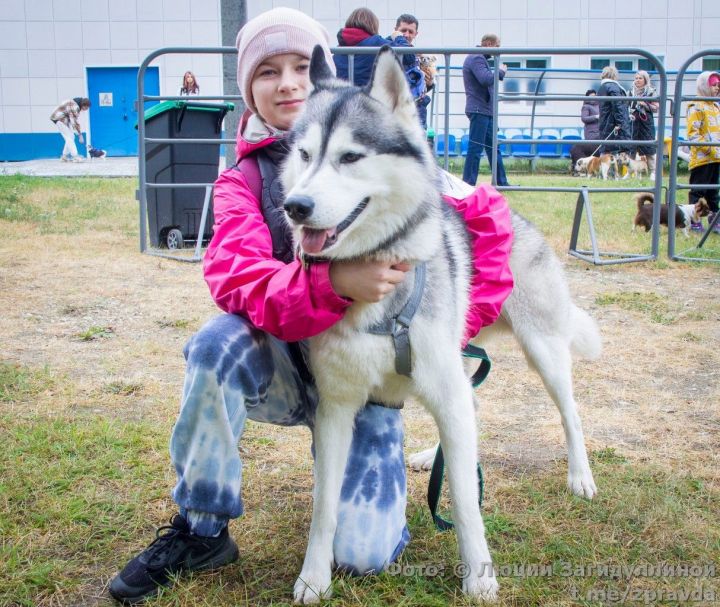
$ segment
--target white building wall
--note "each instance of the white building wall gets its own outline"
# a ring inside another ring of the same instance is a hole
[[[47,116],[62,99],[86,93],[85,66],[138,65],[149,52],[162,46],[220,46],[220,0],[0,0],[0,126],[5,133],[51,131]],[[369,6],[381,19],[381,33],[389,34],[400,11],[414,14],[421,22],[416,45],[436,47],[464,47],[477,45],[485,32],[496,32],[506,47],[546,46],[551,47],[591,46],[608,47],[628,46],[644,48],[664,57],[666,69],[676,70],[687,57],[703,48],[720,47],[720,0],[462,0],[406,0],[401,4],[387,0],[247,0],[250,18],[274,6],[290,6],[312,15],[328,29],[333,40],[348,14],[358,6]],[[222,73],[220,57],[199,56],[167,56],[152,63],[160,68],[162,94],[177,94],[184,71],[194,71],[204,94],[222,91]],[[590,57],[553,56],[551,68],[589,68]],[[457,56],[452,63],[460,66],[463,57]]]
[[[220,13],[219,0],[0,0],[0,127],[4,133],[52,132],[49,114],[65,98],[87,94],[85,67],[90,66],[137,65],[153,50],[165,46],[220,46]],[[221,58],[206,56],[173,56],[157,60],[152,64],[160,67],[161,94],[176,94],[180,88],[184,71],[194,71],[204,93],[216,93],[222,90]]]

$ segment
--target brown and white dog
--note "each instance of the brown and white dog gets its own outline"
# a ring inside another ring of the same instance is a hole
[[[598,177],[602,176],[603,180],[607,180],[611,167],[614,171],[615,176],[617,176],[617,162],[615,156],[611,154],[603,154],[600,156],[591,156],[579,159],[576,163],[575,169],[577,173],[586,175],[589,177]]]
[[[691,223],[696,222],[700,222],[702,217],[709,215],[710,211],[706,198],[702,198],[695,204],[676,205],[675,210],[675,225],[676,229],[682,228],[685,236],[688,237]],[[655,196],[651,193],[639,193],[635,198],[637,205],[637,213],[633,221],[633,232],[638,227],[644,227],[647,233],[652,227],[652,204]],[[669,205],[663,203],[660,208],[660,221],[661,225],[668,226]]]

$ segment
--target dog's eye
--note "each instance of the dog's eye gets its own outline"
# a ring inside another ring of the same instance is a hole
[[[300,147],[299,152],[302,161],[307,162],[310,160],[310,156],[307,151],[301,148]]]
[[[361,154],[348,152],[342,155],[339,160],[341,164],[350,164],[354,163],[365,157]]]

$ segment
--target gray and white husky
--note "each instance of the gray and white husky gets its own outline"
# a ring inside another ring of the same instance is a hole
[[[398,403],[413,395],[435,418],[445,454],[461,559],[467,568],[462,590],[473,599],[494,600],[498,590],[478,503],[477,440],[472,389],[464,368],[460,350],[471,278],[470,245],[462,220],[441,201],[437,166],[421,130],[403,70],[389,48],[379,52],[370,84],[363,90],[333,78],[318,48],[311,59],[310,76],[314,89],[293,130],[291,150],[283,172],[285,210],[304,258],[405,261],[426,267],[426,284],[409,332],[413,365],[408,377],[396,372],[396,355],[392,338],[368,332],[373,326],[396,315],[410,300],[418,273],[408,272],[404,281],[379,303],[353,303],[342,320],[310,341],[310,360],[320,396],[315,423],[315,491],[309,541],[303,567],[294,589],[295,602],[310,604],[330,596],[333,546],[341,487],[357,411],[368,401]],[[571,302],[559,263],[532,225],[516,215],[512,221],[516,231],[511,263],[517,288],[504,306],[502,323],[512,329],[561,409],[570,450],[571,488],[590,497],[596,491],[585,453],[584,441],[572,394],[570,345],[578,346],[588,354],[598,353],[599,339],[592,320]]]

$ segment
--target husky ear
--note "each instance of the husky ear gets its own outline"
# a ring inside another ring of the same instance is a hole
[[[375,62],[371,79],[367,89],[369,95],[390,108],[393,112],[410,115],[417,122],[415,106],[402,66],[390,46],[386,45],[380,49]]]
[[[311,82],[316,89],[322,81],[333,79],[333,74],[327,63],[323,49],[320,45],[315,45],[312,54],[310,63],[309,74]]]

